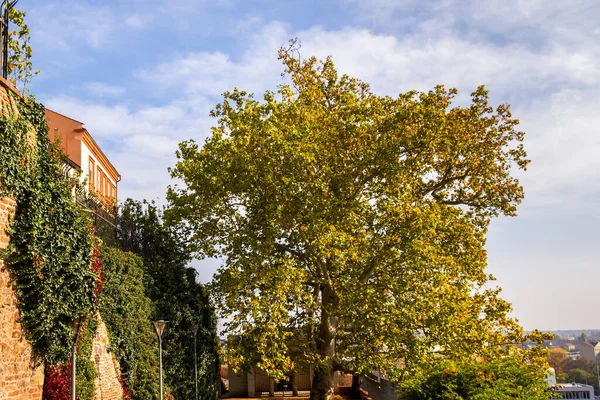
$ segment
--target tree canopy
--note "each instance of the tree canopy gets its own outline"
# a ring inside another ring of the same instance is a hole
[[[367,83],[337,72],[332,60],[301,59],[296,47],[282,48],[279,54],[288,79],[260,100],[240,89],[227,92],[210,115],[218,121],[202,146],[191,139],[180,144],[172,177],[180,182],[169,188],[169,219],[182,223],[191,250],[200,256],[219,256],[227,258],[214,280],[216,307],[228,319],[227,332],[237,337],[236,346],[228,351],[232,367],[244,370],[255,364],[276,377],[306,361],[315,364],[312,399],[333,397],[332,371],[337,369],[361,374],[379,370],[396,382],[441,359],[465,359],[475,354],[485,359],[523,351],[509,344],[523,341],[521,327],[508,316],[510,305],[498,296],[499,290],[488,283],[494,278],[486,273],[485,237],[490,220],[500,214],[514,216],[524,193],[512,171],[526,168],[528,161],[522,142],[524,137],[507,105],[491,106],[484,86],[473,92],[469,106],[453,106],[457,91],[439,86],[428,92],[409,91],[393,97],[374,94]]]

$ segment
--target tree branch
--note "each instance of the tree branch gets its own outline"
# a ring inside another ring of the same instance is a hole
[[[303,261],[307,261],[308,260],[308,256],[304,253],[291,248],[289,246],[279,243],[275,243],[275,248],[280,251],[283,252],[287,252],[293,255],[299,259]]]
[[[436,194],[440,191],[447,187],[447,185],[453,182],[458,180],[462,180],[466,179],[469,175],[468,171],[461,175],[454,176],[450,177],[448,170],[444,175],[440,181],[433,185],[433,187],[429,187],[422,191],[421,194],[424,195],[431,193],[434,198],[436,198]]]

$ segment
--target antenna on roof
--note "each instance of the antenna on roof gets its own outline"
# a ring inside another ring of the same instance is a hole
[[[1,38],[2,46],[1,62],[2,66],[2,77],[7,80],[8,77],[8,53],[9,31],[9,13],[12,8],[18,3],[18,0],[3,0],[1,6],[0,34]]]

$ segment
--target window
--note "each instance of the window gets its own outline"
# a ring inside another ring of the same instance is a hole
[[[105,187],[106,177],[104,173],[101,173],[101,181],[99,189],[100,194],[103,196],[105,195]]]
[[[97,171],[96,188],[96,190],[100,193],[101,193],[102,185],[102,176],[103,174],[101,169],[98,165]]]
[[[110,197],[114,200],[116,200],[116,189],[115,185],[112,185],[111,183],[111,188]]]
[[[88,176],[89,186],[89,190],[92,191],[94,190],[95,172],[95,164],[94,160],[90,157],[89,158],[89,167]]]
[[[110,193],[110,189],[109,189],[111,184],[109,178],[108,180],[108,176],[105,176],[105,183],[104,192],[104,196],[108,197]]]

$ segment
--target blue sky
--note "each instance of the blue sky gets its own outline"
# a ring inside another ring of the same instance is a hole
[[[489,87],[493,103],[509,102],[526,135],[526,147],[532,162],[528,172],[519,175],[527,196],[519,211],[519,217],[494,221],[488,239],[489,271],[497,277],[505,298],[513,303],[514,314],[527,329],[600,328],[595,304],[600,304],[600,233],[600,45],[600,2],[589,0],[496,0],[480,1],[458,0],[288,0],[181,0],[177,1],[135,0],[112,1],[20,0],[19,7],[27,12],[34,52],[34,65],[42,71],[29,87],[36,97],[50,108],[84,122],[121,173],[120,196],[163,200],[168,178],[167,168],[175,163],[174,152],[179,141],[190,138],[202,141],[211,125],[208,112],[218,101],[221,93],[236,86],[259,94],[282,81],[276,51],[292,37],[300,38],[303,53],[324,57],[331,54],[340,70],[369,82],[378,94],[393,94],[413,89],[427,90],[440,83],[460,90],[459,103],[481,83]],[[211,260],[196,263],[202,279],[208,281],[219,262]]]

